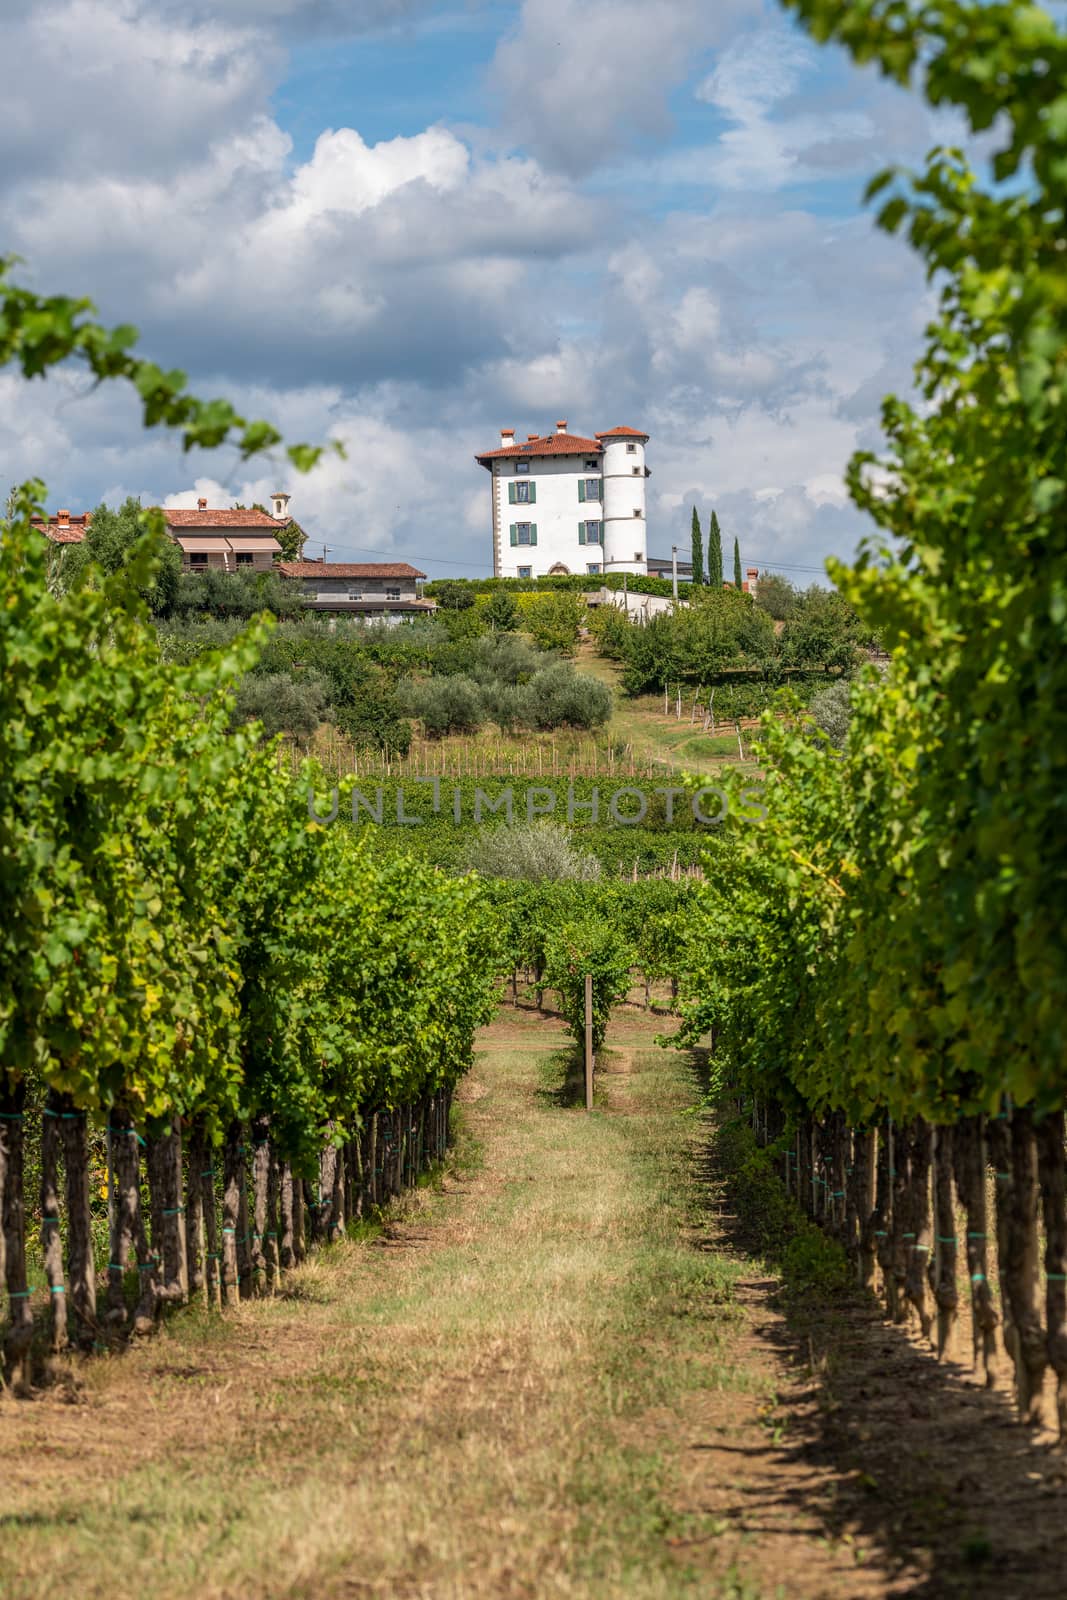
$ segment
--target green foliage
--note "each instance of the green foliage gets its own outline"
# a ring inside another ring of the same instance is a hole
[[[645,626],[633,627],[625,642],[623,686],[628,694],[650,693],[676,682],[710,684],[722,670],[743,665],[762,667],[776,656],[776,643],[771,620],[753,605],[749,596],[718,586],[694,596],[693,603],[672,613],[654,617]]]
[[[273,673],[252,673],[241,680],[236,693],[232,722],[234,726],[249,722],[258,722],[264,736],[269,737],[282,733],[305,742],[325,719],[328,690],[323,680],[313,675],[307,675],[295,680],[287,674]]]
[[[702,585],[704,581],[704,558],[702,530],[698,510],[694,505],[692,512],[691,533],[691,572],[693,585]]]
[[[195,618],[201,616],[246,620],[267,610],[277,617],[297,617],[305,611],[304,597],[293,586],[273,572],[242,570],[229,572],[216,568],[207,568],[201,571],[181,573],[177,580],[168,612],[175,620]]]
[[[761,749],[768,823],[736,832],[736,867],[703,906],[705,962],[686,976],[690,1037],[714,1023],[726,1058],[745,1083],[788,1107],[841,1111],[856,1126],[881,1113],[939,1121],[998,1108],[1007,1095],[1016,1106],[1061,1107],[1067,1087],[1067,1030],[1061,998],[1067,985],[1059,888],[1067,872],[1062,814],[1067,782],[1066,436],[1062,424],[1067,371],[1067,301],[1063,265],[1067,117],[1062,116],[1067,38],[1039,8],[980,3],[915,6],[882,0],[860,8],[840,0],[789,0],[816,37],[834,40],[903,83],[917,76],[933,103],[962,110],[973,132],[995,127],[994,183],[982,185],[956,152],[932,151],[921,174],[883,173],[871,186],[883,228],[905,232],[939,287],[940,302],[917,367],[918,406],[890,397],[883,408],[886,455],[857,454],[848,468],[851,496],[878,527],[852,567],[831,564],[840,595],[786,624],[793,654],[841,660],[842,640],[817,643],[845,603],[892,654],[884,677],[869,669],[853,686],[851,723],[840,751],[811,723],[767,725]]]
[[[715,1149],[723,1171],[730,1200],[754,1249],[781,1268],[785,1293],[800,1295],[810,1292],[821,1295],[845,1289],[850,1278],[844,1249],[805,1215],[788,1194],[774,1168],[771,1148],[758,1145],[748,1124],[738,1118],[721,1122],[715,1133]]]
[[[735,537],[734,544],[733,561],[734,585],[737,590],[741,590],[743,582],[741,560],[739,546],[739,539]]]
[[[135,546],[144,538],[147,521],[139,501],[129,496],[120,508],[112,510],[102,503],[93,512],[82,543],[61,547],[53,553],[53,562],[59,585],[67,590],[91,580],[90,568],[105,574],[115,574],[127,563]],[[151,610],[158,615],[166,615],[173,611],[181,581],[181,552],[164,533],[156,551],[155,575],[141,593]]]
[[[851,719],[851,686],[847,680],[838,680],[819,691],[812,699],[808,709],[816,725],[829,739],[835,748],[842,749],[846,742]]]
[[[721,590],[724,578],[722,537],[719,522],[714,508],[711,513],[709,525],[707,566],[708,572],[707,582],[714,590]]]
[[[431,737],[477,732],[484,723],[486,716],[481,686],[465,676],[458,675],[409,682],[405,687],[402,699],[403,708],[422,722],[424,732]]]
[[[795,586],[786,578],[778,573],[761,574],[758,584],[756,598],[757,605],[768,613],[774,620],[783,621],[791,619],[801,607],[802,601]]]
[[[478,830],[468,844],[465,861],[467,867],[485,877],[504,879],[518,878],[533,882],[550,881],[596,881],[601,875],[601,865],[596,856],[575,847],[569,831],[545,818],[534,823],[518,822],[493,829]]]
[[[265,621],[187,664],[167,659],[139,595],[155,578],[162,534],[159,515],[116,573],[59,595],[48,584],[48,552],[34,527],[35,495],[19,492],[0,538],[0,577],[6,602],[0,613],[0,1031],[1,1089],[28,1076],[99,1118],[122,1106],[143,1130],[175,1115],[203,1117],[216,1135],[232,1116],[267,1114],[281,1155],[310,1164],[325,1138],[351,1134],[368,1108],[402,1104],[453,1081],[470,1061],[474,1031],[491,1007],[495,919],[476,880],[449,878],[403,855],[373,858],[348,828],[324,829],[308,820],[309,768],[293,783],[255,725],[230,731],[234,684],[246,676],[270,637]]]
[[[785,622],[779,640],[782,659],[786,665],[811,667],[847,672],[856,665],[860,646],[870,640],[871,630],[863,626],[855,609],[839,591],[812,586],[801,596],[791,618]]]
[[[491,595],[483,613],[486,622],[493,632],[512,632],[519,624],[519,609],[513,595],[504,590],[498,590]]]
[[[585,977],[592,976],[592,1048],[597,1053],[602,1048],[612,1008],[625,996],[629,987],[632,952],[615,927],[595,916],[565,922],[551,930],[546,940],[544,982],[559,993],[561,1010],[576,1044],[585,1047]]]
[[[519,595],[518,600],[522,626],[541,649],[556,650],[569,654],[575,649],[585,614],[585,607],[579,595],[562,591]]]

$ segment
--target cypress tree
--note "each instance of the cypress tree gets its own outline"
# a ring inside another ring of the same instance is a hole
[[[710,518],[708,539],[707,580],[710,585],[721,589],[723,584],[723,558],[721,534],[716,512],[713,510]]]
[[[738,537],[735,537],[734,544],[734,584],[739,592],[742,588],[742,571]]]
[[[691,561],[692,567],[691,576],[693,584],[703,584],[704,578],[703,543],[701,525],[697,509],[694,505],[692,516]]]

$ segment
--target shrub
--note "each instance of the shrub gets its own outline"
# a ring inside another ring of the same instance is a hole
[[[601,726],[611,717],[612,697],[610,689],[597,679],[576,673],[569,664],[561,662],[537,672],[528,685],[528,717],[531,726],[546,729],[565,725],[585,729]]]
[[[829,738],[836,748],[844,748],[852,715],[851,698],[851,684],[846,680],[838,680],[819,691],[812,699],[809,707],[810,713],[816,724]]]
[[[308,739],[324,719],[327,700],[327,688],[322,679],[308,675],[297,681],[285,673],[247,675],[239,685],[232,720],[234,726],[253,721],[260,721],[267,736],[284,733],[298,739]]]
[[[449,734],[475,732],[485,723],[486,715],[480,686],[469,677],[458,675],[451,677],[438,677],[420,681],[409,680],[403,687],[401,701],[403,708],[420,719],[427,734],[433,738]]]
[[[465,866],[485,877],[539,881],[594,881],[601,876],[601,865],[596,857],[575,848],[565,828],[545,820],[534,824],[520,823],[508,824],[480,834],[469,844]]]

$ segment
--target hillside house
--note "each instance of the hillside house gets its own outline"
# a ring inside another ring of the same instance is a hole
[[[398,621],[405,616],[432,614],[436,603],[423,597],[421,587],[425,574],[407,563],[343,563],[320,560],[278,562],[277,571],[284,580],[300,587],[307,607],[312,610]]]
[[[282,552],[276,535],[292,523],[288,511],[289,495],[280,492],[271,496],[273,514],[251,509],[209,508],[206,499],[200,498],[196,509],[161,508],[169,535],[181,549],[183,571],[201,571],[210,568],[227,571],[245,570],[260,571],[270,570]],[[91,512],[73,515],[64,508],[46,522],[36,524],[55,545],[81,543],[91,523]]]
[[[502,429],[499,448],[476,455],[476,461],[490,473],[494,576],[527,578],[550,574],[646,573],[646,481],[651,472],[644,462],[649,435],[631,427],[618,426],[589,438],[569,433],[567,420],[560,420],[552,434],[528,436],[525,442],[516,443],[514,429]]]
[[[290,524],[287,493],[275,493],[271,498],[273,514],[251,509],[209,508],[206,499],[201,498],[196,509],[162,508],[169,534],[182,550],[183,571],[201,571],[207,569],[269,571],[283,552],[276,535]]]

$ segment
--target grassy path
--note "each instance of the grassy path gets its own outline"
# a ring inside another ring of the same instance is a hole
[[[834,1348],[864,1345],[847,1411],[831,1395],[846,1380],[803,1358],[771,1298],[773,1280],[726,1239],[712,1175],[700,1164],[707,1131],[685,1112],[696,1085],[684,1058],[652,1048],[656,1023],[629,1006],[616,1015],[593,1117],[566,1103],[558,1054],[565,1037],[556,1022],[506,1008],[483,1038],[477,1066],[463,1088],[463,1131],[456,1163],[438,1190],[422,1190],[379,1235],[334,1246],[293,1276],[286,1296],[213,1320],[191,1309],[126,1357],[82,1366],[76,1383],[28,1403],[0,1402],[0,1597],[12,1600],[59,1593],[85,1600],[112,1596],[444,1600],[699,1596],[725,1600],[877,1600],[890,1595],[1018,1594],[1004,1572],[961,1564],[962,1520],[944,1534],[945,1512],[960,1517],[973,1490],[952,1490],[931,1447],[900,1458],[901,1425],[916,1427],[916,1397],[945,1382],[877,1324],[847,1323]],[[1031,1541],[1008,1567],[1037,1596]],[[1012,1488],[1031,1468],[1010,1434]]]

